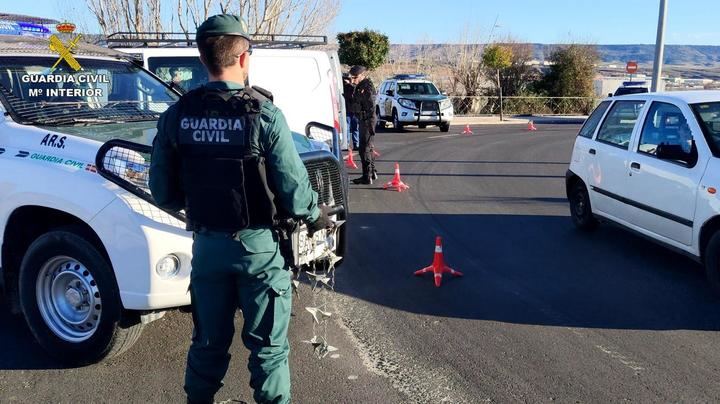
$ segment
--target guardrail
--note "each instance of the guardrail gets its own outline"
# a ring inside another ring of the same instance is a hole
[[[549,97],[527,96],[502,97],[504,114],[564,114],[589,115],[602,99],[590,97]],[[491,96],[451,96],[455,115],[466,116],[496,114],[500,113],[499,97]]]

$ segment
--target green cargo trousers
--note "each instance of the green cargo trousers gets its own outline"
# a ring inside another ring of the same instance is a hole
[[[290,403],[289,345],[287,335],[291,309],[291,273],[284,268],[285,262],[280,253],[276,234],[268,229],[248,229],[240,232],[234,237],[228,234],[212,232],[196,233],[193,245],[191,281],[191,293],[194,328],[192,340],[188,355],[185,379],[185,390],[190,402],[212,402],[215,394],[223,385],[222,379],[226,374],[231,356],[228,352],[232,342],[236,309],[241,308],[243,317],[242,340],[250,352],[248,366],[251,376],[250,385],[254,391],[254,400],[259,403]]]

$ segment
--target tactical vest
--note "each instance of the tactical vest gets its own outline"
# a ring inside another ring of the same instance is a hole
[[[259,144],[260,120],[260,105],[270,99],[254,89],[232,90],[210,89],[203,86],[184,95],[179,101],[179,116],[176,142],[181,158],[181,183],[185,196],[186,229],[193,231],[205,230],[234,232],[250,227],[272,225],[276,212],[273,193],[268,182],[264,157],[252,149]]]

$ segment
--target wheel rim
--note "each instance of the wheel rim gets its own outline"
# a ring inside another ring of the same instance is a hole
[[[574,212],[576,216],[580,218],[584,217],[586,209],[586,202],[584,193],[580,191],[577,191],[575,195]]]
[[[36,295],[39,311],[46,324],[55,335],[66,341],[75,343],[84,341],[90,338],[97,330],[101,315],[102,309],[101,297],[96,281],[88,269],[75,259],[65,256],[58,256],[50,259],[43,265],[39,273],[36,284]]]

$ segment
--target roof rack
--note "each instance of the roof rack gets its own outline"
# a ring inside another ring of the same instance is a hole
[[[161,48],[196,47],[195,33],[171,32],[117,32],[108,35],[105,41],[110,48]],[[310,46],[327,45],[327,37],[319,35],[298,35],[276,34],[250,34],[252,47],[261,48],[304,48]]]

